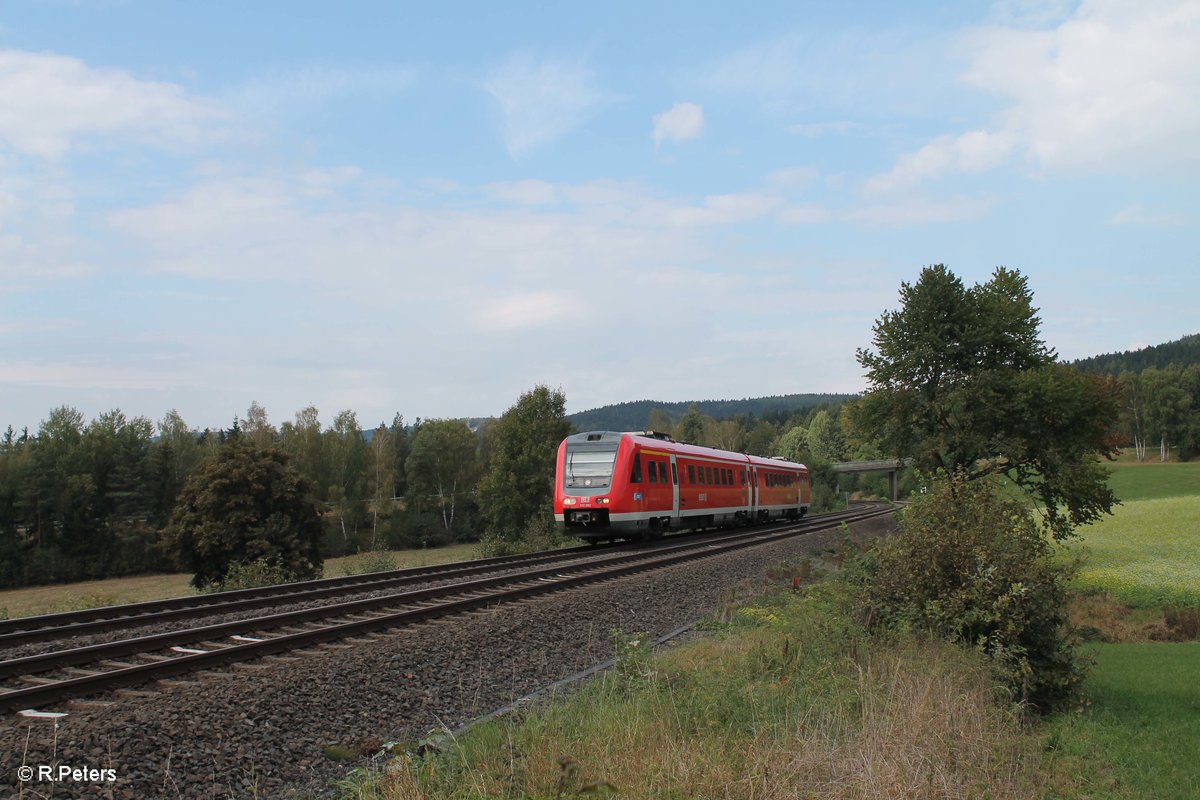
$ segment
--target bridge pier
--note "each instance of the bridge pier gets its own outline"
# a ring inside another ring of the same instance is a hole
[[[888,476],[888,490],[890,499],[894,502],[898,499],[898,470],[904,466],[903,462],[895,459],[879,459],[836,463],[832,465],[836,473],[887,472]]]

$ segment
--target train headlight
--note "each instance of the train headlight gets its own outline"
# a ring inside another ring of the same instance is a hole
[[[607,505],[611,503],[610,498],[606,497],[597,498],[597,503]]]
[[[573,497],[565,497],[563,500],[563,506],[569,506],[577,504],[577,499]]]

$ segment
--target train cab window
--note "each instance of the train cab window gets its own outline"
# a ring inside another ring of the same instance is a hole
[[[660,482],[667,485],[668,481],[666,463],[659,461],[658,464],[658,470],[659,474]]]
[[[642,483],[642,472],[640,455],[634,457],[633,462],[630,479],[630,483]]]
[[[695,466],[690,464],[687,466],[688,474],[688,482],[691,486],[696,484]]]
[[[671,468],[671,481],[672,485],[676,485],[679,483],[677,469],[676,464],[672,461]]]
[[[658,477],[656,469],[656,462],[648,459],[646,466],[647,467],[648,483],[654,484],[658,482]]]

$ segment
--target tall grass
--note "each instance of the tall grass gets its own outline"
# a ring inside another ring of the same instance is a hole
[[[1035,774],[1041,757],[1034,738],[1022,729],[1015,709],[1000,706],[986,667],[976,653],[909,635],[886,641],[871,640],[839,607],[826,586],[797,597],[779,595],[750,614],[738,613],[723,634],[621,667],[633,655],[625,653],[614,669],[570,698],[529,712],[522,719],[494,722],[456,738],[441,755],[419,760],[402,756],[380,780],[348,784],[356,798],[456,800],[508,797],[544,798],[604,795],[613,791],[633,798],[736,798],[740,799],[914,797],[1009,799],[1037,797]]]
[[[1200,495],[1149,499],[1126,502],[1116,510],[1115,515],[1080,530],[1080,540],[1070,548],[1084,557],[1076,580],[1076,587],[1086,590],[1106,592],[1130,607],[1179,606],[1200,607]],[[1130,469],[1150,470],[1144,466]]]

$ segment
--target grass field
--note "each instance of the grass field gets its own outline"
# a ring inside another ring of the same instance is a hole
[[[1047,796],[1109,800],[1147,798],[1170,800],[1200,797],[1200,642],[1098,644],[1090,648],[1096,663],[1085,684],[1089,705],[1084,713],[1061,715],[1048,723],[1051,784],[1063,783],[1069,791],[1050,791]],[[1200,463],[1172,464],[1124,462],[1114,465],[1110,486],[1123,502],[1114,515],[1084,529],[1071,549],[1085,558],[1075,584],[1084,590],[1102,592],[1135,611],[1131,618],[1145,621],[1168,606],[1200,607]]]
[[[1200,496],[1200,462],[1170,463],[1119,461],[1108,465],[1112,472],[1109,484],[1119,500],[1123,502],[1170,497]]]
[[[1100,645],[1094,649],[1095,665],[1089,677],[1087,687],[1092,706],[1087,714],[1063,714],[1051,723],[1049,736],[1055,773],[1070,773],[1075,782],[1076,796],[1101,799],[1152,798],[1159,800],[1192,800],[1200,796],[1200,642],[1180,643]]]
[[[1081,530],[1079,541],[1071,544],[1070,552],[1083,555],[1084,562],[1076,579],[1076,586],[1082,589],[1107,592],[1117,601],[1134,608],[1176,605],[1200,607],[1200,495],[1131,500],[1116,509],[1115,515]]]
[[[10,617],[26,616],[82,608],[144,601],[191,594],[195,592],[190,583],[191,575],[183,572],[125,577],[94,581],[23,588],[0,592],[0,612],[6,611]],[[476,544],[458,544],[440,548],[392,552],[397,568],[449,562],[475,558]],[[356,555],[326,560],[323,573],[327,577],[336,577],[346,574],[348,570],[358,571],[364,555]]]

